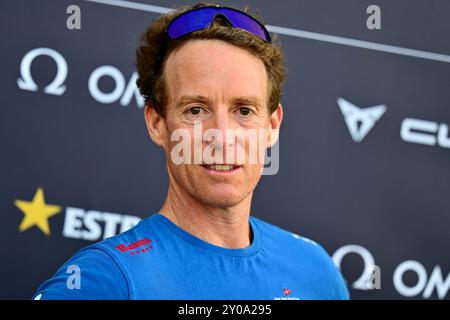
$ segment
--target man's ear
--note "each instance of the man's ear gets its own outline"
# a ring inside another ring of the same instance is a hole
[[[147,127],[148,132],[153,142],[158,145],[164,147],[164,142],[167,135],[167,131],[165,123],[165,119],[158,113],[153,105],[147,104],[144,110],[144,115]]]
[[[279,104],[276,110],[270,115],[270,120],[269,118],[270,123],[269,125],[267,147],[269,148],[273,146],[277,141],[279,137],[279,132],[283,117],[283,109],[281,104]]]

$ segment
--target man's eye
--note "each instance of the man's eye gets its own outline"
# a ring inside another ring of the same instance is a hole
[[[189,111],[192,115],[196,115],[200,114],[201,110],[201,108],[199,107],[193,107],[188,110],[188,113]]]
[[[245,115],[245,116],[250,114],[251,112],[251,110],[249,108],[243,107],[239,109],[239,111],[241,115]]]

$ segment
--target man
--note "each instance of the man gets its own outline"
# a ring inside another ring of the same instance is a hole
[[[253,150],[259,155],[276,142],[283,115],[281,101],[281,85],[285,77],[281,51],[273,42],[263,24],[248,14],[232,8],[200,4],[192,8],[184,6],[159,18],[145,31],[137,50],[138,86],[146,101],[145,119],[151,140],[164,149],[169,180],[168,196],[159,211],[126,232],[80,250],[58,270],[54,276],[40,287],[35,295],[36,299],[348,299],[348,292],[341,275],[324,249],[316,243],[270,224],[249,214],[253,192],[262,174],[264,161],[251,161]],[[78,284],[70,284],[67,271],[70,267],[80,271]]]

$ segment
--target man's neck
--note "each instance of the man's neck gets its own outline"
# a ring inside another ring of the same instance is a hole
[[[246,199],[236,206],[227,208],[221,208],[206,206],[192,198],[184,192],[176,192],[176,188],[169,186],[168,196],[159,212],[183,230],[209,243],[222,247],[235,249],[248,247],[252,241],[252,236],[249,221],[249,216],[252,193]]]

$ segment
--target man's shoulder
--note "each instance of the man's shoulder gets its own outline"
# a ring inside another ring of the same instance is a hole
[[[260,219],[252,217],[259,229],[267,250],[271,254],[276,256],[277,261],[283,261],[294,267],[294,269],[301,269],[303,273],[312,275],[317,278],[317,282],[323,284],[328,297],[332,299],[349,299],[349,294],[345,282],[340,271],[334,263],[331,257],[322,245],[315,241]],[[327,294],[331,292],[331,296]]]
[[[145,232],[149,217],[139,222],[138,224],[126,231],[117,235],[84,247],[75,252],[56,272],[53,276],[42,284],[37,291],[34,298],[47,299],[128,299],[130,296],[129,278],[126,266],[121,258],[125,254],[137,254],[136,252],[142,253],[142,250],[150,250],[151,240]],[[80,278],[79,287],[75,284],[71,286],[70,281],[77,278],[79,274]]]
[[[98,244],[94,244],[82,248],[73,254],[48,280],[41,284],[36,293],[34,299],[43,299],[47,300],[58,299],[118,299],[128,299],[129,295],[128,281],[122,268],[112,256],[107,251],[102,249]]]
[[[256,222],[258,227],[261,229],[261,232],[265,237],[274,238],[284,241],[290,242],[293,244],[297,244],[309,248],[316,249],[321,247],[321,245],[315,241],[310,239],[276,225],[268,222],[256,217],[252,216],[252,220]]]
[[[278,248],[278,252],[282,252],[289,251],[290,255],[296,255],[299,257],[307,257],[309,261],[316,263],[321,263],[332,268],[334,265],[330,256],[323,246],[318,242],[307,237],[298,234],[258,218],[252,217],[260,229],[261,235],[265,244],[273,249]]]

